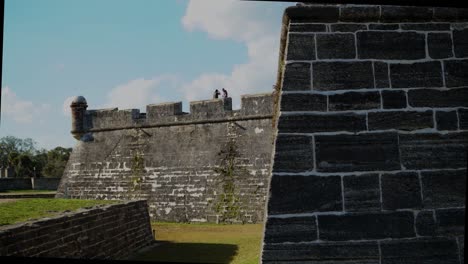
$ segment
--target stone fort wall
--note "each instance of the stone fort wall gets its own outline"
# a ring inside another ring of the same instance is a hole
[[[190,113],[182,112],[182,103],[167,103],[147,106],[145,114],[136,109],[128,110],[109,109],[99,110],[85,110],[81,113],[75,108],[72,133],[79,139],[73,150],[58,189],[57,197],[88,199],[144,199],[148,201],[150,215],[153,220],[184,222],[188,221],[213,222],[230,219],[235,221],[256,222],[263,220],[273,141],[272,136],[272,94],[243,95],[240,110],[232,110],[231,98],[190,102]]]
[[[464,263],[464,241],[468,132],[468,9],[450,8],[355,5],[303,5],[287,8],[284,14],[278,83],[280,104],[276,111],[278,119],[268,210],[262,257],[264,263]]]

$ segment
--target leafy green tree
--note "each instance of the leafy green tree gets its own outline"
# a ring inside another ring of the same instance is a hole
[[[23,139],[17,138],[13,136],[7,136],[0,139],[0,167],[5,167],[9,166],[12,161],[10,153],[18,153],[16,154],[25,153],[30,155],[34,155],[36,151],[36,142],[29,138]]]
[[[63,174],[66,165],[72,150],[72,148],[70,148],[56,147],[55,149],[48,151],[47,156],[47,162],[43,169],[42,170],[42,174],[46,177],[61,177]]]

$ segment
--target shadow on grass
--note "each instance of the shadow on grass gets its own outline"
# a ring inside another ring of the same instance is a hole
[[[231,244],[220,244],[198,243],[178,243],[167,241],[157,241],[157,245],[145,251],[131,257],[129,260],[142,261],[168,262],[191,263],[229,263],[232,261],[238,250],[238,246]]]

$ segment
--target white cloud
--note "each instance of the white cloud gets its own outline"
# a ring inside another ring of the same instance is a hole
[[[33,120],[40,122],[44,120],[44,114],[50,110],[50,104],[35,104],[31,101],[28,101],[20,98],[16,95],[10,87],[6,86],[2,88],[2,99],[1,112],[3,117],[10,119],[18,123],[32,123]]]
[[[150,79],[141,78],[132,80],[124,84],[118,85],[111,90],[108,94],[106,103],[97,108],[106,108],[117,107],[120,109],[125,109],[134,108],[144,110],[146,109],[146,105],[166,101],[162,94],[162,89],[175,89],[181,84],[176,75],[161,75]]]
[[[181,90],[187,100],[193,100],[206,99],[206,95],[211,94],[214,89],[226,88],[233,99],[234,107],[238,108],[240,104],[240,94],[267,92],[272,91],[273,84],[275,84],[279,50],[280,16],[273,15],[274,7],[271,3],[257,3],[232,0],[210,0],[200,1],[190,0],[185,15],[182,19],[183,26],[189,31],[200,30],[205,32],[211,37],[217,39],[230,39],[239,41],[248,47],[248,59],[246,63],[234,66],[230,74],[210,73],[204,74],[184,85]]]

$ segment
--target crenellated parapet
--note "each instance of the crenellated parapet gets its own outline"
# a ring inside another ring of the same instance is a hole
[[[232,110],[232,98],[204,100],[190,102],[190,113],[182,112],[182,102],[171,102],[156,104],[150,104],[146,106],[146,113],[140,113],[140,109],[127,109],[121,110],[115,108],[88,110],[84,107],[77,108],[73,103],[71,106],[73,111],[79,114],[74,114],[72,122],[73,126],[72,134],[79,140],[86,133],[110,130],[127,129],[142,127],[150,127],[165,126],[206,123],[215,122],[225,122],[238,120],[271,118],[273,105],[273,97],[271,93],[263,94],[241,95],[241,108],[237,110]]]

